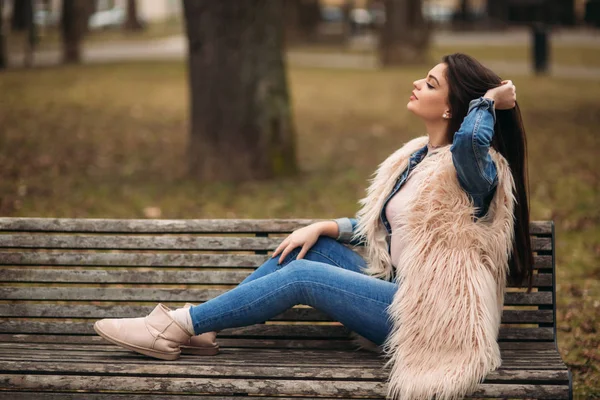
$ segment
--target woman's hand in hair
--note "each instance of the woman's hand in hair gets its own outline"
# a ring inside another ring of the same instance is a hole
[[[516,104],[516,88],[511,80],[506,80],[501,82],[501,85],[495,88],[488,90],[484,96],[486,98],[494,100],[494,105],[496,109],[500,110],[504,110],[514,108]]]

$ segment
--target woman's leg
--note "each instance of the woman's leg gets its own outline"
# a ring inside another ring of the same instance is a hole
[[[321,236],[309,250],[304,257],[304,259],[321,262],[345,269],[357,272],[361,272],[366,266],[366,262],[359,254],[332,238],[325,236]],[[239,285],[245,284],[249,282],[274,272],[282,268],[295,260],[302,248],[298,246],[287,255],[281,264],[277,264],[281,255],[279,255],[274,258],[270,258],[243,280]]]
[[[391,303],[398,285],[383,280],[321,262],[302,259],[292,261],[285,267],[236,287],[204,303],[189,308],[195,333],[200,334],[206,332],[251,325],[265,321],[298,304],[306,304],[325,313],[351,330],[378,344],[382,344],[392,327],[386,309]]]

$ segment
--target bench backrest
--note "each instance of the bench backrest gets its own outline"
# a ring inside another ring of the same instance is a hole
[[[172,307],[182,306],[184,302],[201,303],[233,288],[269,257],[267,253],[274,250],[285,236],[295,229],[318,220],[285,220],[153,220],[0,218],[0,336],[4,341],[101,342],[92,329],[93,320],[104,318],[136,317],[147,315],[158,301]],[[535,221],[530,227],[535,258],[535,275],[531,294],[520,288],[507,288],[499,341],[556,341],[554,226],[553,221]],[[308,306],[296,306],[264,324],[223,330],[219,335],[220,346],[259,347],[349,348],[350,343],[347,329],[327,315]]]

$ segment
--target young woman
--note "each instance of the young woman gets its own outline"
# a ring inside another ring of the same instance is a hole
[[[388,382],[388,397],[406,399],[460,399],[474,390],[487,374],[502,364],[497,339],[507,279],[519,285],[528,277],[530,291],[533,261],[529,239],[529,215],[526,189],[526,140],[512,81],[504,81],[471,57],[457,53],[447,56],[421,79],[416,80],[406,108],[424,121],[427,135],[410,140],[379,165],[356,217],[323,221],[298,229],[283,240],[270,258],[235,288],[200,305],[170,310],[160,303],[147,317],[99,320],[93,325],[98,334],[115,344],[160,359],[178,359],[182,347],[215,348],[214,335],[222,329],[262,323],[298,304],[306,304],[324,312],[356,333],[363,340],[379,347],[389,358],[385,366],[392,366]],[[367,246],[365,259],[342,243]]]

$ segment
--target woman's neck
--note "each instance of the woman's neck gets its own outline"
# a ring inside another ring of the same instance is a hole
[[[446,134],[448,123],[444,121],[440,122],[432,122],[426,123],[426,129],[429,139],[429,145],[436,147],[446,145],[451,143],[446,139]]]

